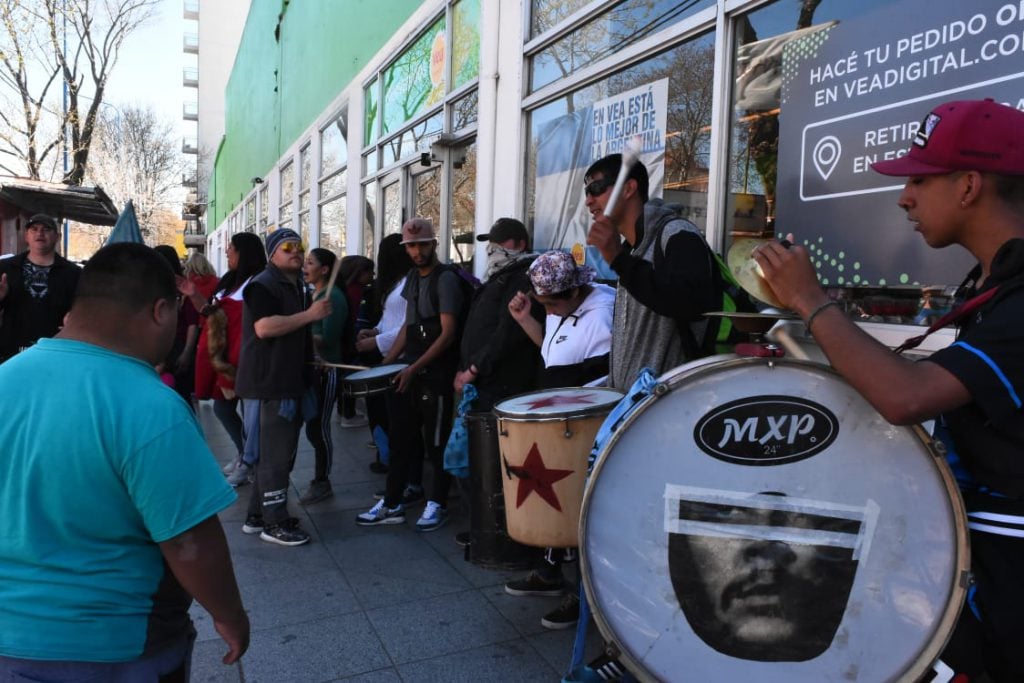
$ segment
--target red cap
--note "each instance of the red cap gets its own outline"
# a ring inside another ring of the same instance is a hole
[[[923,120],[906,155],[896,159],[878,162],[871,165],[872,169],[884,175],[897,176],[933,175],[969,170],[1006,175],[1024,175],[1024,112],[998,103],[991,99],[949,102],[938,106]]]

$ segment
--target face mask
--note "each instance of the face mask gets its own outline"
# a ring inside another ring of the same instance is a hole
[[[487,265],[485,277],[489,278],[500,270],[516,260],[526,250],[510,250],[503,247],[496,243],[488,243],[487,250]]]

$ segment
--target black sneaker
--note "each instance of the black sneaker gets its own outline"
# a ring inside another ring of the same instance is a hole
[[[243,524],[242,529],[243,533],[248,534],[256,534],[263,531],[264,527],[263,517],[259,515],[249,515]]]
[[[387,474],[389,470],[389,466],[388,465],[378,461],[374,461],[369,464],[369,468],[373,473],[380,474]]]
[[[520,596],[533,596],[556,597],[562,595],[565,590],[564,582],[561,578],[553,579],[546,578],[536,571],[532,571],[526,578],[512,581],[505,584],[505,592],[511,595]]]
[[[300,528],[297,519],[291,518],[280,524],[264,527],[259,538],[264,541],[285,546],[298,546],[309,542],[310,538],[309,534]]]
[[[554,630],[566,629],[576,625],[579,619],[580,604],[578,594],[573,592],[569,592],[558,607],[541,618],[541,624],[546,628]]]
[[[333,490],[330,482],[326,480],[323,481],[313,480],[310,484],[309,488],[301,495],[298,502],[302,505],[310,505],[321,501],[333,496]]]
[[[462,531],[455,534],[455,541],[458,545],[462,547],[466,547],[470,545],[471,541],[471,535],[469,531]]]

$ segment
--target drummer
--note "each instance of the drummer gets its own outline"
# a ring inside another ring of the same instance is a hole
[[[944,441],[965,500],[969,518],[973,586],[942,660],[970,680],[1024,681],[1024,477],[1024,416],[1021,411],[1024,379],[1024,113],[989,100],[951,102],[940,105],[926,117],[906,156],[872,165],[879,174],[908,177],[898,203],[928,245],[938,249],[955,244],[967,249],[978,262],[963,285],[966,302],[955,320],[960,328],[957,342],[917,363],[894,354],[850,321],[820,287],[806,249],[772,242],[760,247],[754,255],[774,293],[785,306],[800,315],[833,366],[892,424],[913,424],[935,417],[936,435]]]
[[[712,353],[717,325],[702,316],[705,312],[721,309],[722,284],[711,250],[696,226],[682,218],[660,199],[649,199],[649,174],[642,163],[636,162],[630,170],[620,199],[608,218],[604,214],[622,164],[622,154],[612,154],[598,160],[589,167],[584,178],[585,203],[593,218],[587,239],[588,244],[594,245],[619,278],[610,361],[609,385],[627,391],[645,366],[658,375],[683,363]]]
[[[509,312],[541,351],[545,366],[539,382],[541,387],[580,386],[607,375],[612,332],[612,325],[615,291],[606,285],[592,283],[596,272],[590,266],[578,266],[570,254],[562,251],[551,251],[540,255],[530,266],[528,273],[532,288],[532,298],[544,306],[547,314],[543,328],[531,314],[531,295],[521,291],[508,303]],[[575,559],[575,549],[558,549],[548,548],[542,567],[524,578],[508,582],[504,589],[511,595],[555,596],[565,593],[564,601],[541,619],[542,626],[552,629],[568,628],[577,623],[579,616],[579,592],[568,587],[562,573],[561,563]]]

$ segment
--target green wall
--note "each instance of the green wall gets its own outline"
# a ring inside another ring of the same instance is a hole
[[[225,94],[225,138],[218,150],[209,189],[211,204],[207,222],[208,229],[216,228],[252,189],[251,177],[267,173],[282,155],[421,4],[421,0],[253,0]],[[349,124],[353,130],[360,131],[362,126]],[[275,39],[275,30],[279,30],[280,40]]]

